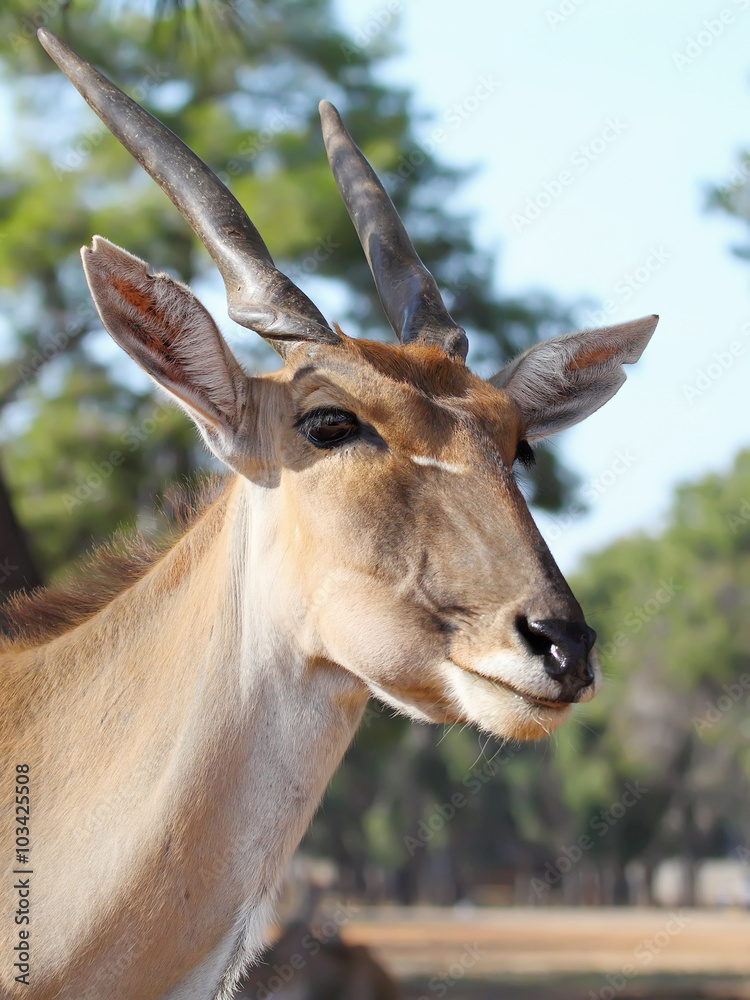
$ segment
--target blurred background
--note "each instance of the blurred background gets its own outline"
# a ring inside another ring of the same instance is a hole
[[[600,697],[546,745],[502,745],[473,731],[414,726],[373,703],[300,851],[281,912],[288,930],[246,986],[244,996],[441,997],[748,997],[750,920],[750,438],[748,379],[750,346],[750,0],[651,4],[644,0],[466,0],[27,0],[4,0],[0,9],[0,593],[53,580],[94,543],[121,527],[155,530],[158,501],[211,464],[185,417],[165,404],[101,329],[84,281],[77,251],[96,232],[192,283],[249,369],[265,370],[278,360],[256,336],[226,320],[223,287],[208,258],[168,200],[111,137],[37,45],[34,28],[43,24],[60,33],[182,137],[222,176],[247,208],[280,266],[349,334],[389,337],[362,253],[328,168],[317,123],[317,100],[332,98],[384,181],[455,317],[470,332],[470,365],[486,377],[538,338],[658,312],[662,318],[652,343],[616,398],[587,422],[538,449],[538,468],[524,486],[543,532],[597,631],[606,684]]]

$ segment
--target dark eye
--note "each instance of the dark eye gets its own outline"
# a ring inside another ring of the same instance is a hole
[[[518,444],[514,461],[519,463],[525,468],[530,468],[534,466],[536,462],[536,458],[532,449],[528,441],[522,439]]]
[[[358,435],[360,428],[359,422],[356,416],[349,412],[332,408],[314,410],[297,420],[297,427],[314,446],[321,448],[329,448],[341,443]]]

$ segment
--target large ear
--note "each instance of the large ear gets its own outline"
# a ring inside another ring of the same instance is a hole
[[[574,425],[595,411],[611,398],[627,379],[622,365],[637,362],[653,333],[659,316],[653,315],[615,326],[571,334],[551,339],[534,346],[504,368],[488,381],[509,393],[521,408],[525,419],[528,440],[540,439]]]
[[[179,403],[197,425],[212,451],[230,466],[241,425],[241,419],[250,395],[250,381],[231,352],[211,317],[189,288],[164,273],[150,274],[146,263],[100,236],[94,236],[91,247],[81,249],[83,265],[90,290],[103,324],[115,341],[161,386]]]

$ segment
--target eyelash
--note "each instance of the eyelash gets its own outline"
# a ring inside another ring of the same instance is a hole
[[[360,429],[359,422],[354,414],[337,408],[327,407],[314,410],[297,418],[295,425],[314,447],[328,449],[358,436]]]
[[[526,469],[532,468],[536,463],[536,457],[528,441],[522,439],[518,444],[514,461],[518,463]]]

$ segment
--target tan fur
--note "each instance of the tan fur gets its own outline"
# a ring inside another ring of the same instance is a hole
[[[196,487],[181,491],[171,498],[176,508],[177,530],[167,527],[155,538],[134,533],[118,536],[96,549],[74,567],[63,581],[53,586],[15,594],[0,607],[0,652],[15,651],[44,643],[85,622],[148,573],[159,559],[175,545],[180,535],[191,529],[227,486],[229,480],[213,477]],[[0,699],[2,695],[3,675],[0,673]],[[182,559],[184,573],[190,566]]]

